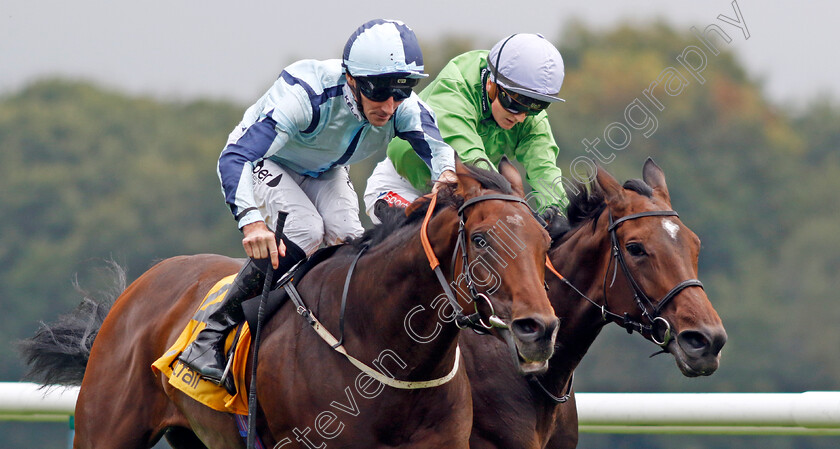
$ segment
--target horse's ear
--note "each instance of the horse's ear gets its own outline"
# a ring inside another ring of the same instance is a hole
[[[455,192],[466,199],[481,195],[482,188],[480,182],[473,178],[473,177],[465,165],[457,158],[455,162],[456,174],[458,177],[458,184]]]
[[[624,190],[620,183],[609,173],[604,168],[599,165],[596,170],[596,181],[598,186],[604,194],[604,198],[608,204],[616,205],[622,201],[624,197]]]
[[[525,194],[521,176],[516,167],[510,162],[506,156],[503,157],[498,166],[500,174],[509,181],[514,192],[517,195],[524,198]]]
[[[653,190],[655,195],[662,199],[670,205],[670,197],[666,183],[664,173],[660,167],[650,158],[648,158],[645,163],[643,169],[643,179]]]

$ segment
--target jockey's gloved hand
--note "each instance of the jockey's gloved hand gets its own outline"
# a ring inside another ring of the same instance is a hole
[[[550,224],[555,217],[560,214],[560,210],[558,206],[552,205],[546,208],[540,215],[546,223]]]
[[[566,233],[570,228],[568,221],[558,206],[553,205],[546,208],[539,216],[545,221],[547,230],[552,240]]]

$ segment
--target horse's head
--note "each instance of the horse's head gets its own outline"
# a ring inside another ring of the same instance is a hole
[[[700,240],[678,217],[672,209],[663,171],[649,158],[643,168],[643,181],[650,187],[624,188],[605,170],[598,170],[597,183],[603,192],[607,206],[605,211],[612,249],[611,262],[613,270],[623,271],[622,282],[616,281],[616,293],[606,292],[607,306],[611,312],[622,316],[626,313],[641,326],[643,335],[673,355],[680,370],[687,376],[710,375],[718,368],[721,350],[726,341],[727,336],[720,318],[710,302],[701,283],[697,280]]]
[[[687,376],[710,375],[718,368],[721,350],[727,338],[721,319],[712,306],[697,276],[700,240],[678,217],[672,209],[663,171],[649,158],[643,169],[643,181],[629,181],[623,186],[602,168],[597,171],[595,189],[587,201],[573,196],[569,219],[574,222],[585,216],[593,220],[592,234],[581,238],[591,239],[589,246],[596,255],[587,256],[592,263],[588,299],[599,307],[604,320],[610,320],[626,328],[628,332],[637,331],[673,355],[680,370]],[[568,255],[558,249],[552,252],[552,262],[561,263],[560,258]]]
[[[491,330],[507,341],[514,359],[523,373],[541,372],[547,369],[547,361],[552,356],[559,323],[548,300],[544,285],[544,263],[550,241],[546,232],[533,216],[531,210],[525,202],[521,179],[516,169],[506,160],[499,165],[501,174],[466,166],[460,163],[456,163],[457,185],[451,186],[451,194],[458,199],[457,218],[458,232],[451,284],[465,315],[475,311],[472,321],[487,330]]]

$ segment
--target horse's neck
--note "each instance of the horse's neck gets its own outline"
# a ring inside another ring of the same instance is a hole
[[[563,384],[577,366],[592,344],[602,328],[604,323],[601,317],[600,309],[552,274],[548,274],[549,296],[556,313],[564,321],[558,336],[559,349],[551,361],[551,372],[557,382]],[[601,230],[594,232],[588,223],[578,228],[557,247],[548,253],[552,263],[571,285],[599,305],[604,304],[602,285],[610,256],[610,245],[608,236]]]
[[[358,265],[356,277],[371,280],[367,290],[358,292],[359,300],[371,306],[362,312],[353,315],[355,330],[365,341],[374,341],[373,348],[385,347],[406,366],[391,374],[400,379],[419,380],[442,376],[452,368],[458,333],[457,327],[452,323],[443,322],[440,318],[450,312],[448,302],[442,295],[443,290],[422,248],[419,229],[403,239],[395,239],[385,245],[371,249],[368,263]],[[455,246],[457,227],[446,210],[435,215],[429,224],[429,240],[440,261],[442,269],[447,278],[451,278],[449,260]]]

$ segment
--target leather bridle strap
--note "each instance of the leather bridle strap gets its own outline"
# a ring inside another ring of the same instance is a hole
[[[353,260],[348,270],[344,285],[341,302],[339,320],[339,337],[335,346],[343,345],[344,339],[345,315],[346,306],[350,282],[355,268],[358,261],[368,248],[368,244],[364,244]]]
[[[629,316],[625,315],[624,320],[624,326],[628,332],[635,330],[650,332],[654,342],[665,348],[671,338],[670,331],[670,323],[660,316],[662,309],[678,294],[687,287],[697,287],[704,288],[702,283],[697,279],[690,279],[682,281],[675,286],[659,301],[655,304],[645,292],[640,287],[627,266],[622,249],[619,244],[616,230],[619,225],[626,221],[646,217],[659,216],[679,216],[677,212],[672,210],[665,210],[661,211],[647,211],[629,215],[613,221],[612,214],[609,215],[610,224],[607,229],[610,235],[613,253],[627,280],[634,292],[634,298],[643,315],[652,324],[647,326],[629,319]],[[658,321],[662,321],[666,326],[664,341],[657,341],[653,334],[653,326]]]
[[[612,221],[612,217],[610,213],[610,216],[611,223],[608,228],[608,232],[613,232],[621,223],[635,219],[644,217],[655,216],[679,216],[677,212],[672,210],[664,210],[662,211],[648,211],[630,215],[619,218],[618,220]]]
[[[556,396],[550,392],[548,390],[542,383],[536,375],[530,375],[527,379],[531,384],[541,391],[553,402],[557,404],[562,404],[568,401],[570,398],[573,386],[574,376],[574,371],[573,371],[565,386],[563,396]]]
[[[458,210],[459,216],[462,216],[465,209],[470,206],[476,203],[488,200],[500,200],[518,202],[523,204],[528,208],[529,212],[531,209],[529,204],[522,198],[516,196],[503,194],[488,194],[486,195],[478,196],[467,200],[462,204]]]
[[[654,317],[658,317],[662,309],[678,294],[685,288],[694,286],[704,288],[702,282],[697,279],[689,279],[679,283],[670,290],[658,303],[653,310]]]
[[[440,263],[435,255],[428,238],[428,225],[433,214],[437,199],[437,194],[432,194],[429,206],[421,226],[421,241],[429,263],[444,291],[448,301],[455,312],[455,322],[458,327],[463,328],[468,327],[479,333],[485,333],[493,327],[507,328],[506,324],[494,314],[488,319],[489,324],[483,322],[482,318],[478,312],[470,315],[465,315],[440,268]],[[460,221],[456,249],[460,246],[463,254],[463,274],[466,279],[474,304],[481,300],[493,307],[486,295],[477,292],[469,272],[466,250],[464,223],[464,210],[475,203],[491,200],[514,201],[525,205],[530,212],[530,207],[524,199],[516,196],[504,194],[487,194],[468,199],[457,209]]]
[[[444,291],[446,297],[455,314],[456,324],[460,320],[464,320],[465,318],[452,290],[440,268],[440,264],[429,241],[428,234],[428,224],[432,217],[437,200],[437,194],[432,194],[429,206],[421,226],[421,231],[420,235],[423,248],[430,265]]]
[[[546,262],[546,268],[583,298],[596,307],[601,309],[602,318],[606,321],[610,318],[629,332],[636,331],[642,333],[647,332],[652,335],[654,322],[660,320],[667,324],[666,332],[670,332],[670,324],[664,319],[659,316],[663,308],[683,290],[689,287],[697,287],[704,288],[702,282],[697,279],[688,279],[676,284],[655,306],[633,277],[624,260],[623,253],[619,247],[616,232],[617,226],[624,222],[638,218],[652,216],[679,216],[675,211],[648,211],[626,216],[613,221],[611,214],[608,229],[611,240],[613,256],[618,262],[616,269],[620,266],[632,289],[638,306],[642,310],[642,315],[650,321],[650,326],[630,319],[629,314],[619,315],[608,310],[606,288],[607,273],[605,274],[604,285],[604,304],[600,305],[587,296],[573,285],[558,272],[547,257]],[[670,337],[666,336],[664,340],[660,342],[654,339],[654,343],[664,347],[668,342]],[[642,299],[646,301],[652,310],[649,312]]]

